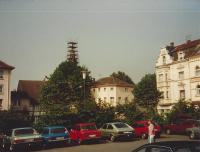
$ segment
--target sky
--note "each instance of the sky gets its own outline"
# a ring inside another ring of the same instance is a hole
[[[0,59],[10,65],[16,68],[12,71],[11,86],[12,89],[16,89],[19,80],[43,80],[45,76],[48,76],[53,73],[56,67],[62,62],[66,60],[67,52],[67,42],[72,41],[78,42],[79,64],[85,66],[91,71],[90,75],[98,80],[99,78],[106,77],[115,72],[120,71],[124,72],[131,77],[134,82],[138,83],[142,77],[146,74],[155,72],[155,64],[159,54],[160,49],[173,42],[177,45],[184,43],[188,39],[194,40],[200,38],[200,0],[0,0]]]

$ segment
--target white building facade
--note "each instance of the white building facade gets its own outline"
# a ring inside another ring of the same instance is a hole
[[[134,98],[133,93],[133,85],[132,85],[120,80],[113,77],[106,77],[99,80],[93,85],[91,90],[94,98],[97,103],[102,102],[104,102],[110,104],[111,106],[115,106],[119,104],[122,104],[127,103],[133,101]]]
[[[200,105],[200,40],[196,40],[192,41],[188,40],[186,43],[176,46],[172,43],[168,46],[165,48],[160,49],[160,53],[156,63],[156,72],[157,86],[158,90],[162,92],[162,100],[161,98],[157,107],[159,113],[165,113],[172,109],[173,105],[181,100],[188,102],[197,106]]]
[[[11,71],[15,68],[7,64],[2,61],[0,61],[0,110],[8,110],[10,108],[11,104],[11,92],[10,88],[11,78]]]

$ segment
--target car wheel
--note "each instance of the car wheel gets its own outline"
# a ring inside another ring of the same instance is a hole
[[[82,142],[82,141],[79,137],[77,140],[78,145],[79,144],[83,143]]]
[[[169,129],[167,129],[166,132],[166,134],[170,135],[171,134],[171,130]]]
[[[142,139],[146,139],[147,138],[147,134],[146,133],[142,133],[141,138]]]
[[[191,139],[195,139],[195,135],[194,132],[190,132],[189,135],[190,140]]]
[[[114,142],[115,140],[115,136],[114,135],[110,135],[110,141]]]
[[[9,147],[9,151],[12,151],[10,152],[14,151],[14,146],[11,144]]]

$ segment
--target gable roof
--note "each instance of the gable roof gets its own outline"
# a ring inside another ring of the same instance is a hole
[[[133,85],[121,80],[117,78],[115,78],[111,76],[112,77],[105,77],[100,79],[94,83],[93,87],[106,86],[104,87],[108,86],[112,86],[125,87],[132,87],[133,89]]]
[[[39,99],[40,95],[40,92],[42,87],[44,83],[44,81],[40,81],[28,80],[19,80],[18,85],[17,91],[26,93],[28,96],[28,97],[32,99],[32,101],[36,102],[37,103]]]
[[[12,70],[16,67],[11,66],[0,60],[0,69],[5,69]]]

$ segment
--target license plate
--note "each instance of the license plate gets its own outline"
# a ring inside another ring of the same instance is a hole
[[[34,140],[32,139],[27,139],[24,141],[28,142],[32,142]]]
[[[96,135],[89,135],[89,137],[94,138],[92,137],[96,137]]]
[[[64,140],[64,137],[57,137],[56,140]]]
[[[131,132],[123,132],[126,134],[131,134]]]

